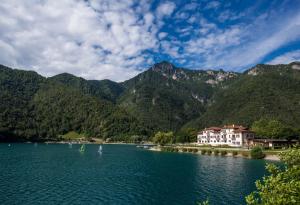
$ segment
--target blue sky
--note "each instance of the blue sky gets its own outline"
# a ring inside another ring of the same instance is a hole
[[[300,60],[300,0],[265,0],[199,1],[191,0],[187,1],[179,0],[175,1],[123,0],[62,0],[58,1],[42,0],[4,0],[0,5],[0,63],[9,66],[36,71],[45,76],[52,76],[59,73],[66,72],[89,79],[109,79],[117,81],[122,81],[130,78],[143,71],[155,63],[166,60],[178,66],[193,69],[220,69],[236,71],[242,71],[259,63],[279,64]]]

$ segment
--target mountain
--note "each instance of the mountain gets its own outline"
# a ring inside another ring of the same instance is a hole
[[[82,78],[66,73],[64,73],[57,75],[47,79],[55,82],[59,82],[69,87],[71,87],[79,90],[85,94],[91,95],[97,97],[101,99],[105,99],[112,102],[115,102],[116,100],[123,91],[124,89],[121,85],[115,82],[108,80],[99,80],[101,81],[93,80],[86,80]]]
[[[126,91],[119,97],[118,104],[126,109],[154,131],[163,130],[165,131],[170,130],[178,131],[184,123],[200,116],[204,113],[214,92],[227,82],[238,76],[238,73],[219,71],[194,71],[182,68],[178,68],[167,62],[161,62],[153,66],[146,71],[131,79],[122,83]]]
[[[89,94],[88,90],[84,90],[82,85],[90,85],[88,81],[66,74],[65,79],[61,76],[54,78],[47,79],[31,71],[27,71],[15,70],[4,66],[0,66],[0,96],[1,100],[0,105],[0,139],[3,140],[57,140],[59,136],[67,133],[70,131],[75,131],[90,136],[103,138],[112,137],[121,138],[130,135],[145,133],[143,126],[140,126],[136,118],[132,116],[123,109],[118,107],[113,103],[105,99],[107,94],[102,100],[99,93],[105,93],[105,88],[107,81],[95,83],[102,86],[102,90]],[[77,80],[82,83],[76,84]]]
[[[192,140],[185,137],[187,131],[191,133],[208,126],[219,126],[230,123],[241,124],[245,126],[250,126],[256,121],[262,119],[275,119],[286,125],[296,128],[300,128],[300,63],[296,62],[286,65],[266,65],[260,64],[242,73],[230,72],[219,70],[191,70],[177,67],[167,62],[162,62],[156,64],[133,78],[121,83],[105,80],[88,80],[65,73],[48,78],[41,76],[35,72],[13,69],[0,65],[0,140],[58,140],[63,135],[71,131],[81,133],[88,137],[111,138],[115,140],[129,140],[141,136],[151,137],[156,131],[173,131],[182,136],[183,140]]]
[[[212,98],[213,103],[207,107],[205,114],[198,118],[187,123],[184,127],[195,127],[199,128],[214,125],[222,125],[230,123],[242,124],[249,127],[255,121],[263,118],[270,119],[276,119],[288,125],[299,128],[300,122],[300,63],[295,62],[287,65],[264,65],[260,64],[246,71],[224,88],[215,93]]]

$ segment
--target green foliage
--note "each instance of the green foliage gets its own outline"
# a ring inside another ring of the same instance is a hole
[[[198,130],[194,128],[184,128],[186,129],[182,129],[176,133],[176,142],[179,143],[192,142],[196,142],[196,139]]]
[[[104,138],[108,137],[125,139],[134,134],[141,135],[145,135],[146,131],[145,126],[141,125],[135,118],[122,109],[117,107],[112,103],[94,96],[88,95],[79,90],[55,81],[46,79],[33,72],[14,70],[0,66],[0,96],[1,100],[0,107],[0,132],[1,140],[6,140],[10,141],[15,140],[59,140],[60,136],[72,131],[79,133],[83,133],[87,138],[92,137]]]
[[[261,180],[256,181],[256,185],[257,191],[253,192],[245,198],[248,205],[296,205],[300,204],[300,149],[295,149],[287,152],[283,152],[281,155],[281,161],[285,164],[284,168],[280,168],[273,164],[267,164],[266,168],[270,174],[269,176],[266,176]]]
[[[174,136],[173,132],[157,132],[153,138],[154,139],[152,139],[154,143],[158,144],[163,145],[171,143],[175,142],[174,141]]]
[[[234,156],[238,155],[238,152],[236,151],[232,151],[232,155]]]
[[[219,155],[220,151],[218,150],[214,150],[214,155]]]
[[[112,81],[108,80],[103,80],[99,81],[95,80],[86,80],[82,78],[74,76],[70,74],[66,73],[62,73],[62,74],[57,75],[50,78],[48,79],[52,82],[64,84],[65,86],[78,90],[83,93],[89,95],[96,97],[100,99],[104,99],[113,102],[115,102],[120,95],[121,95],[124,90],[124,89],[122,85]]]
[[[227,155],[227,151],[225,150],[221,150],[221,156],[223,156]]]
[[[257,146],[253,148],[252,148],[250,152],[250,155],[252,159],[263,159],[265,157],[265,153],[264,155],[262,148],[258,146]]]
[[[178,148],[172,147],[161,147],[161,151],[170,152],[177,152],[180,150]]]
[[[211,126],[221,126],[225,124],[241,124],[249,127],[256,121],[262,119],[274,119],[282,123],[286,126],[290,126],[294,128],[300,128],[300,74],[299,70],[292,69],[292,64],[286,65],[258,65],[249,71],[255,72],[257,75],[250,75],[247,70],[246,72],[231,81],[226,81],[223,88],[215,90],[214,94],[210,100],[212,103],[200,117],[189,122],[183,127],[194,127],[198,129]]]
[[[210,155],[212,154],[212,150],[207,150],[207,154]]]
[[[186,148],[182,148],[182,152],[187,152],[189,150]]]
[[[203,149],[202,151],[201,149],[201,154],[203,154],[203,155],[207,153],[207,150]]]
[[[163,62],[155,65],[150,69],[123,83],[118,83],[107,80],[97,81],[85,80],[66,73],[49,78],[45,78],[34,72],[15,70],[0,65],[0,140],[59,140],[59,136],[63,135],[71,131],[82,133],[88,137],[109,138],[113,141],[122,141],[139,142],[141,138],[145,139],[159,131],[165,132],[172,131],[177,135],[171,142],[195,142],[197,133],[202,128],[212,125],[216,126],[231,123],[237,123],[250,126],[262,136],[278,138],[290,138],[300,135],[300,71],[291,68],[292,64],[286,65],[259,65],[252,69],[257,71],[257,76],[250,75],[246,72],[242,74],[232,72],[216,71],[194,71],[175,67],[167,62]],[[224,81],[218,81],[218,76],[224,76]],[[212,81],[219,82],[214,85],[207,83]]]
[[[150,69],[129,80],[124,82],[125,91],[118,100],[118,103],[123,107],[127,109],[142,122],[155,132],[160,131],[166,131],[171,130],[175,132],[180,130],[183,124],[199,116],[205,111],[205,106],[207,99],[211,97],[214,89],[215,88],[205,82],[210,76],[204,71],[193,71],[180,68],[176,68],[168,62],[163,62],[155,65]],[[195,141],[196,135],[190,135],[189,131],[184,130],[177,135],[177,142]],[[173,79],[173,75],[178,75],[178,79]],[[185,74],[180,75],[181,72]]]
[[[277,120],[260,119],[260,120],[254,122],[252,125],[251,129],[259,136],[271,138],[288,138],[292,136],[294,136],[298,134],[296,130],[293,129],[289,126],[285,125],[281,122]]]
[[[86,137],[86,135],[77,133],[78,132],[71,131],[65,134],[60,136],[63,140],[72,140],[85,139]]]

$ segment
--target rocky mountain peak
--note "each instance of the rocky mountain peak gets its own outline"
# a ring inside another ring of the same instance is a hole
[[[177,68],[174,65],[166,61],[162,61],[162,62],[157,63],[152,66],[151,68],[153,71],[167,73],[171,73]]]

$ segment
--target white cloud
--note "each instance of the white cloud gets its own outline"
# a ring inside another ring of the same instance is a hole
[[[288,16],[281,13],[271,11],[268,13],[264,13],[254,18],[251,23],[247,24],[241,23],[233,26],[222,28],[218,27],[218,25],[211,22],[202,17],[199,21],[199,29],[195,31],[193,37],[183,44],[184,54],[186,56],[190,59],[190,64],[193,67],[201,67],[212,68],[221,67],[225,69],[238,70],[242,69],[257,63],[262,63],[263,58],[280,47],[292,42],[300,39],[300,17],[299,13],[294,13],[290,12]]]
[[[165,16],[170,16],[174,11],[176,7],[175,3],[171,2],[164,2],[166,3],[162,3],[157,7],[156,11],[156,15],[159,17],[157,18],[163,18]]]
[[[216,1],[210,1],[210,2],[206,4],[205,9],[216,9],[220,6],[220,2]]]
[[[286,64],[297,61],[300,61],[300,50],[296,50],[294,51],[288,52],[282,55],[276,57],[272,60],[267,63],[269,64]]]
[[[10,66],[28,69],[34,69],[43,75],[50,76],[63,72],[69,72],[90,79],[101,79],[108,78],[114,80],[121,81],[132,77],[138,73],[137,68],[146,62],[152,62],[146,58],[142,57],[142,53],[148,49],[157,49],[158,46],[157,35],[158,30],[154,24],[154,17],[145,5],[145,2],[141,2],[134,10],[132,5],[137,2],[129,1],[92,1],[88,2],[73,0],[66,0],[54,1],[46,0],[42,1],[34,0],[23,1],[13,0],[0,3],[0,63]]]
[[[160,32],[158,35],[159,39],[162,39],[164,38],[169,34],[165,32]]]

